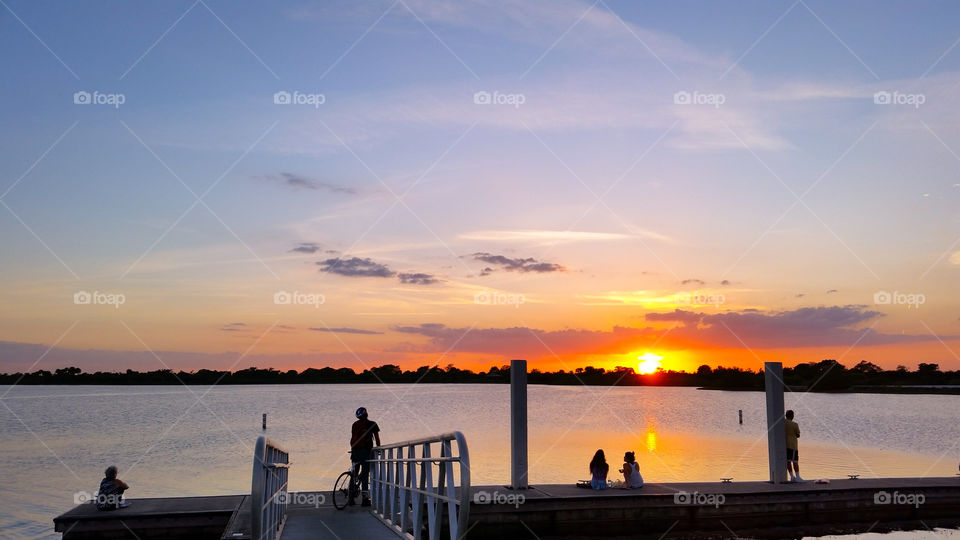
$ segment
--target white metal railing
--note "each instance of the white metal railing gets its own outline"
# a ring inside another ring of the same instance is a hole
[[[287,504],[286,490],[288,481],[289,453],[264,436],[259,436],[255,447],[252,480],[251,503],[251,539],[256,540],[276,540],[280,535],[286,518]]]
[[[420,540],[423,530],[427,531],[429,540],[439,540],[446,515],[448,538],[455,540],[464,539],[468,527],[470,479],[469,455],[464,436],[460,431],[437,436],[374,447],[371,457],[371,486],[372,512],[401,537]],[[440,446],[435,455],[435,446]]]

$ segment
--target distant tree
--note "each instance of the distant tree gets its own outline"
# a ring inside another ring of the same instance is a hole
[[[880,373],[884,370],[877,365],[867,361],[862,360],[850,370],[858,373],[869,374],[873,374]]]

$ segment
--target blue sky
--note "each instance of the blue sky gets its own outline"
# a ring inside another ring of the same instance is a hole
[[[960,310],[951,294],[960,266],[960,142],[957,106],[960,59],[957,4],[874,2],[456,2],[173,2],[145,5],[122,2],[5,2],[0,17],[4,76],[0,87],[1,201],[3,341],[104,350],[158,349],[215,354],[251,347],[266,357],[304,352],[411,362],[418,346],[400,327],[444,323],[453,328],[577,329],[609,335],[616,326],[645,327],[647,313],[684,307],[647,301],[693,292],[724,296],[724,311],[759,310],[772,316],[810,307],[851,306],[874,310],[877,332],[925,337],[922,352],[946,364],[959,362],[951,348]],[[421,286],[320,271],[323,259],[368,258],[395,273],[428,273],[437,282]],[[487,275],[475,252],[548,262],[564,269],[556,272],[499,271]],[[275,291],[319,291],[329,299],[322,311],[281,312],[269,300]],[[80,311],[69,300],[76,290],[122,291],[130,301],[116,311]],[[498,310],[476,305],[473,294],[488,290],[526,297],[523,309]],[[873,305],[874,293],[886,290],[925,295],[920,309]],[[76,105],[77,91],[123,94],[123,105]],[[274,104],[277,91],[324,95],[320,106]],[[317,335],[305,331],[320,320],[334,328],[365,329],[383,334]],[[789,359],[821,354],[836,343],[812,341]],[[490,351],[454,350],[466,362],[497,361]],[[679,91],[722,102],[717,105],[675,103]],[[522,104],[477,104],[477,91]],[[668,347],[695,358],[697,344],[686,341]],[[876,92],[889,92],[902,103],[875,103]],[[586,344],[560,355],[599,354]],[[628,340],[615,354],[631,354],[640,344]],[[886,363],[902,351],[874,351]],[[303,243],[318,246],[313,253],[290,250]],[[285,337],[274,334],[275,325],[292,327]],[[222,330],[241,321],[249,332]]]

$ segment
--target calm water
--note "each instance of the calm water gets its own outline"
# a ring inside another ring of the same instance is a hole
[[[354,408],[365,405],[381,426],[384,443],[456,430],[465,433],[471,456],[473,484],[506,483],[509,478],[509,387],[505,385],[264,385],[204,387],[0,387],[0,395],[8,391],[0,408],[0,463],[4,480],[0,485],[0,535],[4,538],[54,538],[51,518],[72,507],[75,491],[95,491],[105,465],[118,464],[121,477],[131,485],[130,498],[248,492],[253,449],[264,411],[269,415],[268,436],[287,447],[293,463],[290,480],[292,490],[328,490],[337,474],[348,467],[347,449]],[[598,447],[617,459],[625,450],[635,450],[647,481],[713,481],[732,476],[736,480],[767,479],[763,393],[698,391],[690,388],[531,387],[529,393],[531,483],[571,483],[586,476],[587,462]],[[805,478],[860,476],[954,476],[960,456],[959,396],[787,394],[786,407],[796,410],[801,429],[801,472]],[[737,409],[744,410],[744,425],[737,424]]]

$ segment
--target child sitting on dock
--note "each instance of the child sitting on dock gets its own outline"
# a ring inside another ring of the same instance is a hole
[[[609,466],[605,459],[605,455],[602,449],[598,449],[590,463],[589,467],[591,475],[591,487],[596,490],[602,490],[607,488],[607,477],[609,470]]]
[[[619,470],[624,476],[624,489],[643,488],[643,479],[639,470],[639,465],[636,461],[634,451],[624,453],[624,463],[622,469]]]
[[[98,510],[112,510],[128,506],[129,502],[123,500],[123,494],[130,486],[117,477],[118,471],[117,466],[111,465],[104,472],[105,478],[101,481],[95,502]]]

